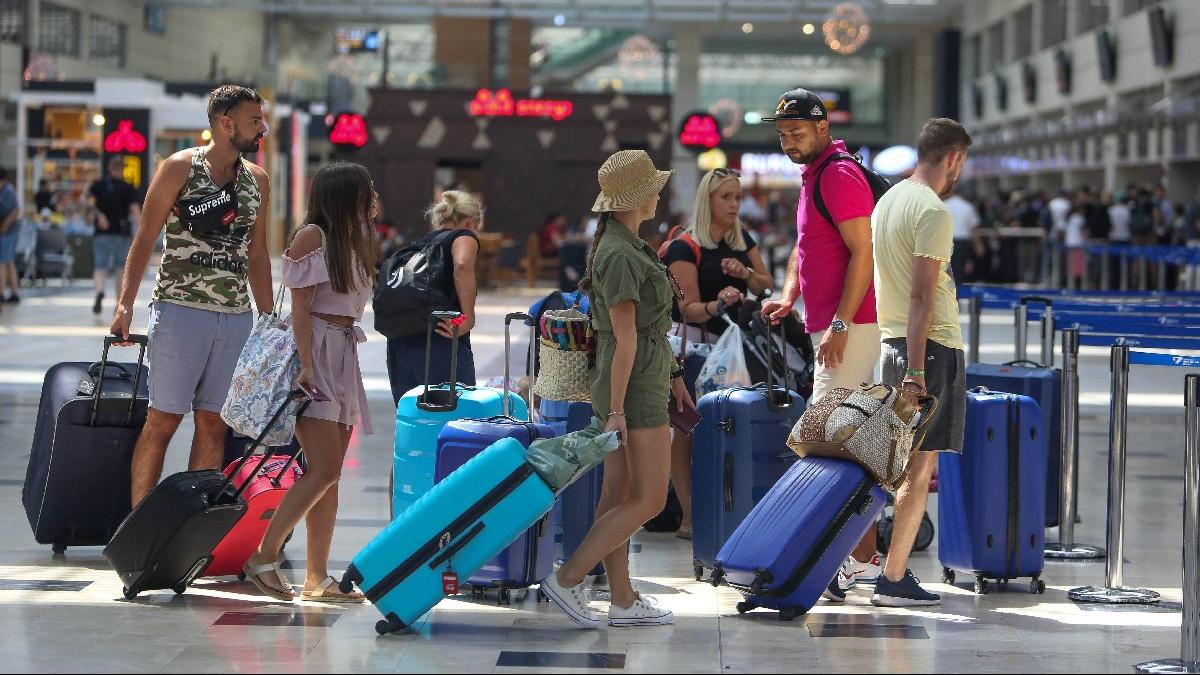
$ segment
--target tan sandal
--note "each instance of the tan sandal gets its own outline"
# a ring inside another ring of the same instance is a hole
[[[267,584],[260,576],[266,573],[274,571],[278,580],[286,584],[285,577],[278,561],[256,565],[252,566],[248,560],[242,569],[246,577],[262,594],[284,602],[292,602],[295,598],[295,592],[288,585],[287,590]]]
[[[301,595],[303,600],[317,602],[354,604],[364,602],[366,598],[360,591],[353,590],[349,593],[342,593],[337,582],[333,577],[326,577],[316,588],[310,591],[303,591]]]

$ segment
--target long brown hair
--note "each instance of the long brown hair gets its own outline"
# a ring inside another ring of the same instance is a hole
[[[336,160],[320,168],[313,177],[307,208],[306,223],[314,224],[324,232],[327,241],[325,255],[333,290],[338,293],[351,293],[367,285],[373,285],[377,251],[369,223],[374,196],[373,183],[369,172],[359,164]]]
[[[584,275],[580,280],[578,284],[579,289],[590,296],[593,285],[592,280],[594,272],[594,264],[596,252],[601,239],[607,228],[607,221],[611,214],[608,212],[598,213],[598,222],[587,261]]]

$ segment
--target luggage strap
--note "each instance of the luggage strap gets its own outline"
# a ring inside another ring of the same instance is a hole
[[[736,590],[745,590],[751,594],[766,597],[784,597],[793,593],[796,589],[809,575],[814,567],[844,528],[853,515],[865,513],[874,500],[870,493],[875,482],[871,474],[864,469],[864,476],[851,497],[842,507],[832,521],[820,535],[806,558],[782,584],[774,588],[763,588],[774,581],[773,576],[765,569],[760,570],[751,586],[747,587],[731,584]]]
[[[520,466],[501,481],[491,490],[454,520],[443,530],[420,547],[402,563],[364,593],[373,603],[385,596],[444,549],[452,546],[452,542],[463,534],[470,532],[480,518],[509,495],[534,474],[534,468],[527,462],[523,462]],[[456,545],[455,552],[462,547]]]

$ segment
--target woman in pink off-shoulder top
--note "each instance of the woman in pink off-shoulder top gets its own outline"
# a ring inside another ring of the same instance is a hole
[[[285,538],[304,517],[307,525],[307,571],[301,596],[306,600],[325,602],[363,602],[361,592],[341,593],[327,566],[338,505],[338,482],[353,428],[357,425],[367,434],[373,433],[358,358],[358,344],[367,339],[358,323],[373,290],[376,247],[370,227],[379,206],[372,179],[364,167],[349,162],[335,162],[322,167],[313,178],[306,225],[298,230],[282,260],[282,283],[291,289],[293,304],[292,321],[301,368],[297,383],[315,396],[297,423],[296,433],[308,461],[308,470],[283,497],[258,550],[246,564],[247,576],[262,593],[280,600],[291,601],[295,595],[277,563]]]

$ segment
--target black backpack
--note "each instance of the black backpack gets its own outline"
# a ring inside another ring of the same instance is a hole
[[[874,200],[876,204],[892,186],[891,182],[874,170],[866,166],[859,155],[854,155],[844,152],[835,152],[825,159],[818,168],[815,176],[814,199],[814,204],[819,213],[832,225],[836,226],[822,196],[820,186],[820,179],[825,169],[830,163],[840,160],[852,160],[863,173],[872,191]]]
[[[458,303],[454,291],[449,243],[463,230],[445,230],[408,245],[396,252],[381,265],[373,298],[376,331],[391,339],[423,334],[428,330],[428,320],[432,312],[458,310]]]

